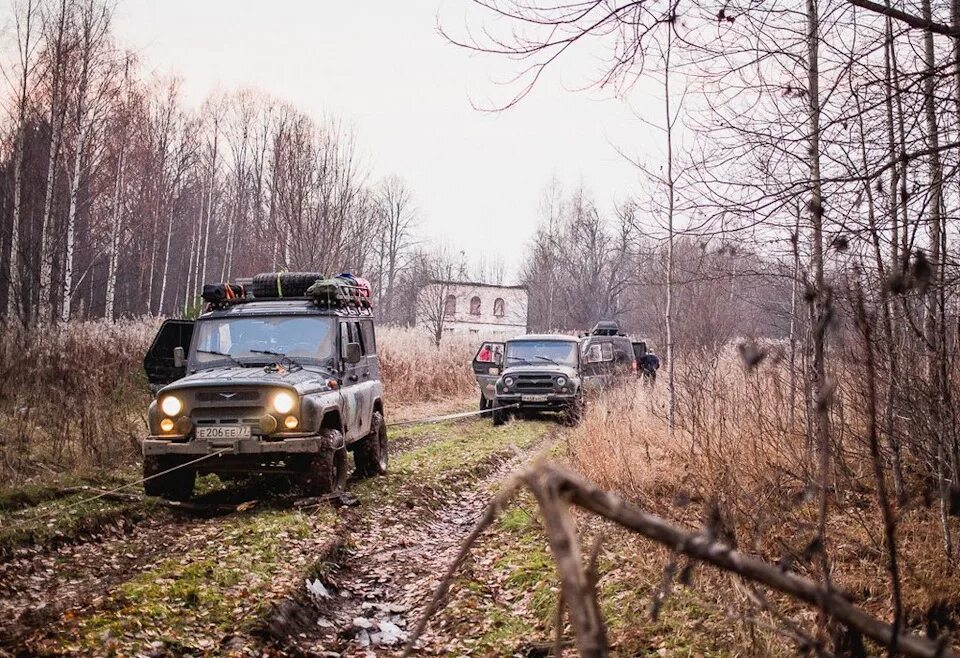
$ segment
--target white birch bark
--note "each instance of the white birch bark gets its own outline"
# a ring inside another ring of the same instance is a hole
[[[66,27],[67,7],[67,0],[61,0],[51,70],[51,93],[49,119],[51,128],[51,137],[49,146],[45,193],[41,224],[39,299],[36,317],[38,325],[42,327],[52,316],[51,296],[53,284],[52,211],[56,170],[58,162],[63,129],[66,113],[62,103],[65,90],[63,88],[63,70],[65,56],[63,44]]]

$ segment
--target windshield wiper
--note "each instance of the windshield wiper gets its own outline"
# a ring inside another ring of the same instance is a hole
[[[541,355],[534,355],[533,359],[534,358],[542,359],[556,365],[560,365],[558,362],[551,358]]]
[[[231,360],[235,364],[240,367],[245,367],[244,364],[231,355],[223,352],[212,350],[197,349],[196,352],[199,353],[207,354],[225,357]]]
[[[292,358],[281,352],[272,350],[264,350],[252,349],[248,352],[268,355],[278,357],[281,359],[281,364],[285,361],[298,368],[302,368],[302,365]]]
[[[508,360],[517,361],[521,361],[527,365],[531,365],[531,363],[528,359],[524,357],[514,356],[508,356],[507,358]]]

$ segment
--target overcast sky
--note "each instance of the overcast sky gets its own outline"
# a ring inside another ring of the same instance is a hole
[[[445,240],[451,247],[500,257],[512,275],[536,226],[539,195],[554,173],[566,186],[584,183],[604,209],[638,191],[637,172],[616,153],[615,144],[633,153],[660,153],[660,137],[636,118],[631,107],[605,90],[571,91],[583,86],[593,61],[587,52],[567,60],[518,106],[503,113],[480,113],[470,102],[508,99],[510,91],[498,84],[514,68],[509,63],[469,53],[446,42],[436,29],[438,17],[445,29],[463,34],[467,0],[406,0],[402,2],[334,2],[330,0],[119,0],[114,24],[120,43],[140,52],[147,71],[181,76],[185,100],[196,107],[212,89],[258,88],[317,116],[331,113],[354,127],[374,178],[393,173],[405,179],[416,197],[425,238]],[[656,111],[657,101],[640,89],[632,91],[630,102],[634,109]]]

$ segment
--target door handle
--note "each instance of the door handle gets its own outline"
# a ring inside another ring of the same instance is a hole
[[[352,382],[357,382],[358,380],[358,376],[356,375],[349,375],[347,379]]]

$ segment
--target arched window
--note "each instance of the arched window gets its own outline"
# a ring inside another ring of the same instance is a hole
[[[475,296],[471,298],[470,305],[470,314],[476,316],[481,315],[481,300],[479,296]]]
[[[453,317],[456,313],[457,299],[455,295],[447,295],[445,300],[444,307],[444,317]]]
[[[496,298],[494,302],[493,308],[493,312],[496,317],[505,317],[505,301],[501,298]]]

